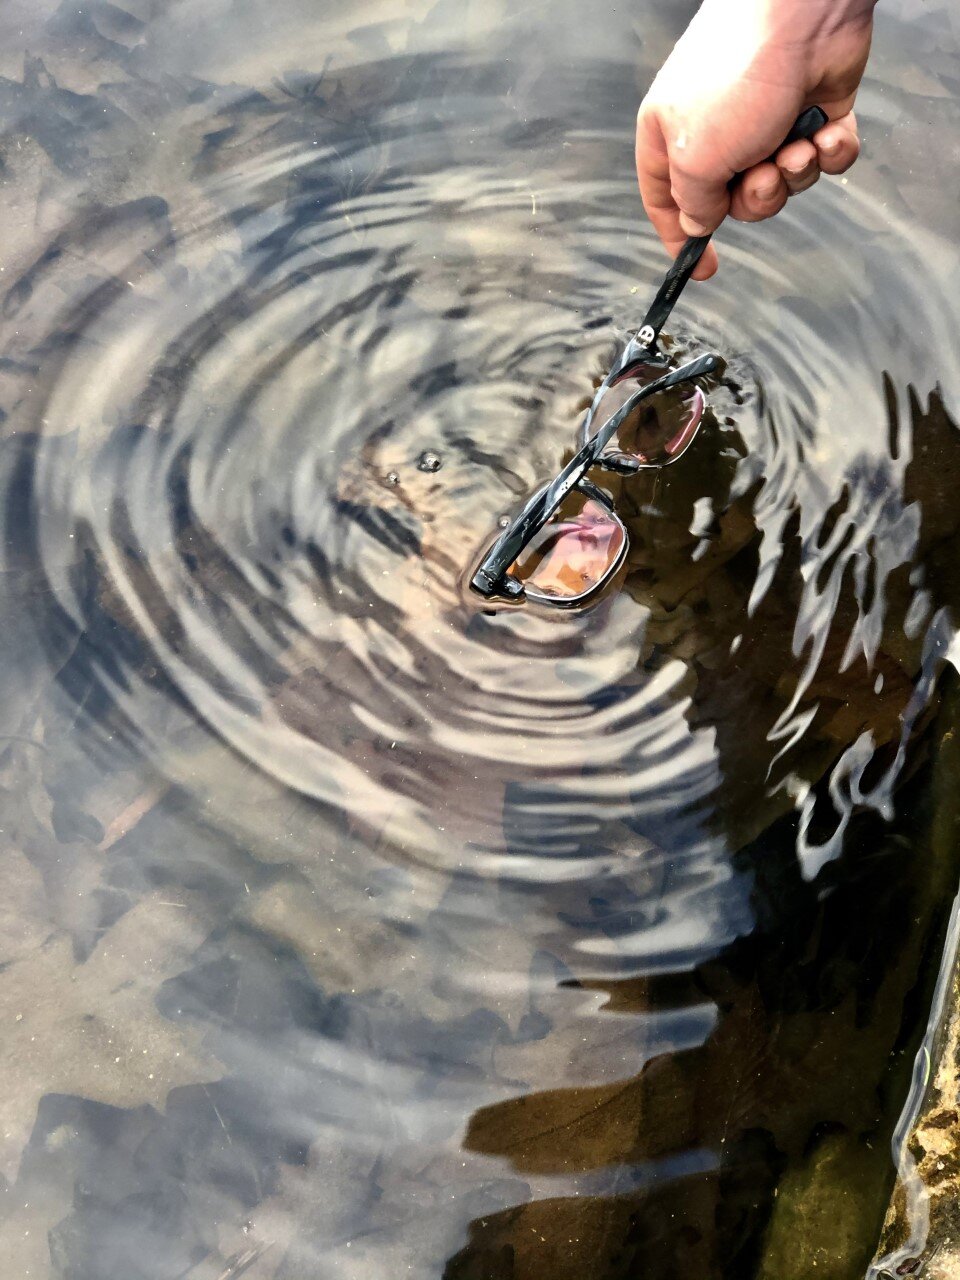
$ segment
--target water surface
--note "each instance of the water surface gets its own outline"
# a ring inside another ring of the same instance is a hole
[[[0,18],[2,611],[2,1054],[0,1235],[10,1275],[85,1280],[336,1280],[723,1277],[863,1276],[894,1180],[890,1143],[923,1029],[956,876],[955,781],[936,750],[955,723],[960,366],[957,344],[960,21],[946,8],[904,0],[886,7],[862,111],[867,153],[847,181],[822,185],[769,226],[724,229],[722,275],[683,300],[671,336],[679,350],[724,352],[706,429],[679,466],[622,486],[632,557],[622,590],[576,616],[488,615],[463,600],[461,573],[498,518],[570,456],[579,406],[641,315],[663,265],[634,191],[631,124],[640,95],[694,6],[603,7],[585,24],[581,6],[267,0],[56,4],[9,0]]]

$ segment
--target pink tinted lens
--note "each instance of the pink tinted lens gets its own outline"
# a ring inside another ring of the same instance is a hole
[[[701,424],[705,407],[705,398],[700,388],[694,388],[693,394],[685,398],[681,415],[682,420],[675,435],[663,445],[667,460],[677,456],[686,449],[696,434]]]
[[[687,448],[699,429],[705,409],[705,397],[700,389],[684,386],[667,391],[640,405],[622,424],[612,447],[648,465],[663,465],[679,455]],[[596,430],[641,387],[664,373],[664,366],[642,365],[613,384],[601,400],[593,420],[592,430]]]
[[[626,545],[626,532],[619,519],[599,502],[574,494],[565,501],[557,515],[536,537],[511,570],[524,584],[529,594],[542,596],[560,602],[571,603],[597,590],[619,565]]]

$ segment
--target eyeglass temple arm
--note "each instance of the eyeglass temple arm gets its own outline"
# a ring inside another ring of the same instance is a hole
[[[687,240],[667,274],[635,337],[627,346],[618,366],[622,369],[644,351],[650,352],[655,349],[657,340],[679,297],[692,275],[712,237],[692,237]],[[809,139],[828,123],[828,116],[820,107],[814,106],[802,113],[778,149],[800,139]],[[738,174],[732,181],[731,186],[740,178]]]
[[[471,586],[484,596],[494,595],[503,582],[504,575],[530,541],[544,526],[566,496],[575,488],[595,463],[619,427],[643,400],[677,385],[697,379],[713,371],[719,365],[719,357],[712,352],[669,372],[635,392],[617,412],[611,416],[564,468],[548,488],[534,495],[517,516],[498,538],[477,569],[471,581]]]

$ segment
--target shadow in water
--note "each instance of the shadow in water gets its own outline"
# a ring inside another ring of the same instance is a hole
[[[924,652],[919,625],[907,645],[903,621],[918,610],[909,562],[889,578],[883,601],[885,630],[872,668],[840,662],[864,600],[849,592],[832,611],[834,639],[821,646],[820,668],[804,679],[802,701],[782,679],[795,657],[793,623],[801,612],[800,540],[790,534],[778,575],[795,586],[793,599],[782,589],[746,618],[743,601],[716,619],[709,607],[707,582],[727,601],[756,581],[757,539],[747,536],[753,492],[724,511],[715,525],[712,564],[698,580],[661,578],[655,555],[640,570],[643,596],[671,593],[671,609],[691,608],[712,643],[694,654],[690,719],[714,726],[724,784],[720,814],[738,871],[749,877],[753,932],[693,969],[570,985],[603,993],[609,1018],[709,1006],[717,1013],[714,1027],[698,1046],[650,1058],[637,1073],[600,1087],[534,1090],[480,1110],[470,1121],[464,1145],[503,1161],[520,1176],[610,1174],[606,1194],[540,1199],[474,1221],[469,1244],[446,1266],[445,1279],[523,1280],[541,1276],[745,1277],[862,1276],[873,1255],[893,1181],[890,1147],[924,1029],[945,929],[960,870],[954,737],[960,685],[951,671],[920,715],[907,715],[922,666],[943,656]],[[925,408],[911,390],[902,503],[922,512],[914,558],[925,566],[924,590],[951,612],[957,607],[956,428],[935,392]],[[875,806],[830,794],[843,749],[868,730],[873,738],[873,780],[896,790],[896,817],[886,822]],[[786,704],[804,716],[802,812],[783,812],[783,787],[769,786],[798,763],[771,764],[769,748]],[[831,838],[840,814],[845,816],[838,856],[805,877],[797,846]],[[828,516],[818,549],[838,545],[837,530],[851,508],[849,487]],[[869,486],[885,505],[891,503],[890,475],[880,474]],[[891,440],[903,444],[899,414],[891,396]],[[816,576],[836,571],[838,552],[831,549]],[[625,886],[613,886],[608,897],[622,908]],[[702,1154],[701,1168],[688,1168],[691,1152]],[[728,581],[716,589],[718,562]],[[729,657],[733,632],[743,638]]]

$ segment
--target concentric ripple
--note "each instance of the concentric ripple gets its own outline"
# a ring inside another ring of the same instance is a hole
[[[857,610],[843,662],[877,657],[890,575],[916,552],[917,522],[895,499],[910,452],[889,456],[888,401],[874,371],[879,350],[896,388],[950,323],[950,307],[907,253],[882,261],[850,244],[811,290],[823,239],[840,244],[864,214],[841,189],[822,193],[806,218],[732,236],[720,284],[691,294],[677,323],[731,354],[729,381],[714,391],[715,426],[685,478],[667,480],[665,510],[649,509],[634,550],[641,576],[619,597],[575,617],[484,616],[462,598],[462,572],[499,515],[559,465],[572,441],[577,408],[661,266],[626,181],[579,181],[576,201],[567,194],[587,152],[618,150],[610,137],[574,125],[549,152],[561,165],[516,177],[533,137],[560,139],[557,123],[519,132],[510,110],[464,110],[468,87],[423,109],[374,103],[363,118],[335,122],[294,96],[261,132],[236,107],[222,130],[231,141],[201,158],[193,206],[147,203],[119,210],[111,224],[70,226],[7,298],[15,316],[24,297],[47,318],[70,257],[113,261],[53,327],[61,354],[44,362],[34,464],[35,546],[62,611],[79,633],[90,627],[88,581],[63,570],[65,546],[97,565],[97,603],[128,637],[120,652],[93,654],[99,677],[147,752],[164,753],[143,710],[150,697],[171,699],[258,771],[391,837],[410,856],[448,866],[452,833],[464,869],[540,880],[602,872],[608,856],[594,852],[604,822],[705,806],[720,775],[711,731],[690,732],[683,647],[651,642],[644,576],[689,555],[684,486],[704,486],[693,505],[704,515],[727,511],[760,485],[751,516],[761,542],[755,582],[736,606],[755,613],[778,570],[788,521],[796,519],[805,577],[792,649],[809,654],[769,735],[775,753],[797,744],[811,718],[804,697],[822,659],[846,572],[852,567]],[[539,818],[507,849],[496,795],[527,789]],[[871,309],[868,290],[903,300],[897,315]],[[956,352],[950,345],[939,375],[956,383]],[[839,502],[846,508],[828,539],[823,522]],[[923,337],[902,318],[924,310]],[[196,777],[190,758],[163,767]],[[425,450],[437,455],[438,470],[417,466]]]
[[[36,182],[36,223],[3,275],[0,481],[6,502],[2,579],[15,647],[58,680],[55,723],[70,726],[49,802],[53,850],[21,840],[59,896],[76,955],[143,945],[150,1033],[200,1027],[166,1111],[115,1102],[106,1139],[86,1114],[57,1119],[74,1084],[43,1078],[36,1178],[76,1132],[92,1167],[140,1160],[103,1215],[80,1194],[47,1225],[73,1275],[89,1239],[109,1238],[125,1276],[155,1238],[163,1274],[239,1274],[262,1245],[283,1275],[470,1277],[553,1275],[529,1241],[576,1244],[572,1275],[596,1277],[661,1259],[671,1275],[704,1277],[711,1230],[758,1248],[779,1191],[842,1132],[881,1146],[889,1114],[819,1051],[835,1035],[866,1058],[877,1097],[896,1095],[885,1073],[909,1037],[923,939],[861,937],[860,889],[900,929],[901,835],[879,835],[926,750],[942,667],[957,660],[955,425],[960,394],[957,292],[935,270],[944,245],[857,183],[824,185],[767,226],[723,228],[721,276],[684,296],[668,339],[678,354],[716,347],[726,358],[700,438],[679,465],[613,486],[631,541],[623,587],[581,613],[487,612],[464,592],[464,574],[500,519],[571,455],[580,408],[642,312],[664,267],[634,192],[628,130],[637,78],[611,27],[576,56],[522,57],[485,26],[467,53],[393,56],[395,25],[358,27],[343,7],[351,56],[323,74],[281,75],[249,39],[258,8],[224,5],[214,43],[179,11],[205,57],[257,69],[256,90],[191,74],[137,78],[156,50],[108,5],[97,38],[66,8],[44,39],[96,52],[98,79],[62,174],[70,189],[51,214],[29,137],[14,189]],[[149,778],[101,831],[62,781],[73,771],[95,781],[116,756]],[[31,62],[17,88],[54,151],[80,95]],[[172,1208],[159,1231],[138,1226],[157,1177],[200,1204],[196,1244]],[[327,15],[289,0],[273,34],[323,30]],[[450,13],[430,4],[414,7],[426,49]],[[106,1026],[127,986],[121,964],[97,1010]],[[26,716],[10,720],[27,751],[52,752]],[[552,28],[571,43],[579,10],[563,2]],[[648,6],[648,60],[670,7]],[[509,28],[538,49],[540,11]],[[553,1201],[563,1225],[540,1234],[538,1213]],[[97,873],[56,879],[73,856]],[[814,1101],[781,1100],[798,1077]],[[867,853],[845,861],[851,828]],[[149,144],[129,122],[151,114]],[[866,94],[866,126],[885,104]]]

